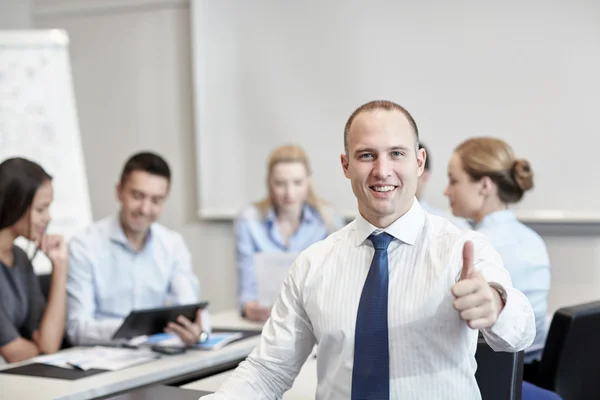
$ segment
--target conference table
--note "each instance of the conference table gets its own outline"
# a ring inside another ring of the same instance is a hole
[[[520,398],[520,391],[521,379],[518,364],[522,364],[522,354],[503,352],[494,352],[480,335],[478,342],[478,349],[475,356],[478,367],[476,377],[484,399],[507,399]],[[291,388],[283,394],[282,400],[299,400],[314,399],[318,383],[317,376],[317,361],[314,350],[301,369]],[[197,380],[180,386],[182,389],[186,389],[209,392],[215,392],[235,371],[232,369]]]
[[[195,350],[176,355],[164,355],[154,361],[120,370],[104,372],[94,375],[73,380],[2,373],[3,370],[27,366],[36,367],[35,359],[0,366],[0,400],[25,399],[81,400],[106,398],[144,386],[164,384],[176,385],[235,368],[252,350],[261,338],[258,334],[229,344],[218,350],[207,351]],[[212,314],[212,326],[218,328],[260,331],[263,325],[246,321],[239,316],[238,309]],[[62,352],[74,351],[75,347]]]
[[[316,348],[315,348],[301,369],[292,386],[282,397],[283,400],[301,400],[314,399],[317,386],[317,371]],[[233,373],[235,369],[231,369],[181,386],[181,388],[195,390],[210,392],[216,391]],[[236,313],[229,313],[225,322],[232,326],[238,326],[246,322]],[[263,327],[259,324],[254,324],[255,327]]]
[[[317,384],[317,359],[311,354],[301,369],[292,386],[282,397],[283,400],[300,400],[315,399]],[[216,391],[227,378],[231,376],[234,370],[230,370],[181,386],[182,389],[189,389],[210,392]]]

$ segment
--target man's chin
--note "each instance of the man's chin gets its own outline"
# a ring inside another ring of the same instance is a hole
[[[128,228],[131,232],[137,235],[142,234],[144,234],[149,230],[150,224],[146,223],[131,223]]]

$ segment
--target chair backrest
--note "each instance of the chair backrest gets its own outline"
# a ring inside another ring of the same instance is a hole
[[[45,299],[48,301],[49,292],[51,279],[51,274],[40,274],[42,275],[38,275],[40,286],[41,289]]]
[[[598,337],[600,332],[600,301],[597,301],[560,309],[554,314],[545,345],[540,365],[537,385],[555,392],[565,400],[578,399],[576,400],[600,399],[600,376],[597,371],[600,360],[600,341]]]
[[[483,400],[521,400],[522,394],[523,360],[523,351],[514,353],[508,352],[496,352],[480,337],[478,341],[477,351],[475,356],[477,364],[476,378]]]

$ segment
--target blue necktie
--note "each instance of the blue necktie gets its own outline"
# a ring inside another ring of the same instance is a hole
[[[388,328],[388,261],[387,248],[393,239],[391,235],[384,232],[378,235],[373,234],[368,237],[376,250],[363,288],[358,309],[355,333],[354,358],[352,381],[352,400],[389,400],[389,351]]]

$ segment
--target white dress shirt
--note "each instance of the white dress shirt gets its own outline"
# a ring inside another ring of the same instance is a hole
[[[474,265],[488,280],[501,284],[508,293],[507,302],[495,325],[482,333],[492,348],[499,351],[520,351],[529,346],[535,337],[534,313],[526,297],[514,288],[499,255],[484,236],[473,231],[459,229],[445,219],[426,213],[415,199],[410,211],[384,230],[395,238],[388,248],[389,272],[389,302],[388,313],[390,361],[390,399],[481,399],[475,376],[476,366],[475,356],[478,332],[469,328],[453,307],[452,285],[459,279],[462,267],[462,250],[465,240],[473,240],[475,250]],[[317,364],[318,385],[316,400],[348,400],[351,396],[355,325],[361,292],[374,254],[373,246],[367,238],[376,228],[360,216],[355,221],[300,254],[292,267],[269,319],[264,326],[260,343],[216,393],[202,400],[278,399],[291,385],[314,345],[318,343]]]

